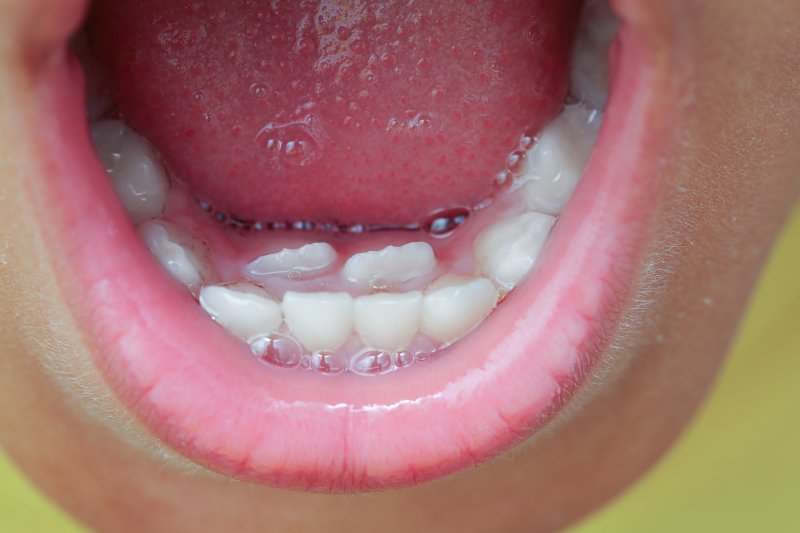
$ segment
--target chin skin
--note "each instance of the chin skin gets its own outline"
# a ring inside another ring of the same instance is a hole
[[[129,531],[236,530],[351,531],[526,531],[558,529],[588,514],[637,479],[668,449],[706,395],[723,360],[765,258],[800,189],[800,154],[795,147],[800,136],[800,30],[794,0],[756,4],[744,1],[683,2],[617,1],[624,19],[646,38],[647,53],[657,78],[661,116],[673,126],[652,125],[660,134],[654,154],[660,187],[646,253],[641,257],[637,287],[616,330],[617,334],[588,383],[547,427],[499,458],[447,478],[413,487],[370,494],[334,495],[307,494],[253,485],[186,468],[152,451],[159,448],[111,398],[98,402],[75,391],[88,391],[102,399],[108,393],[94,369],[56,281],[40,225],[22,184],[27,173],[38,172],[31,129],[32,99],[25,97],[32,63],[47,69],[45,36],[16,30],[20,17],[43,17],[42,27],[48,24],[47,13],[30,7],[38,2],[0,0],[0,157],[0,204],[6,215],[0,229],[0,297],[3,301],[0,331],[0,444],[43,490],[82,521],[101,530]],[[95,412],[100,403],[108,412]]]

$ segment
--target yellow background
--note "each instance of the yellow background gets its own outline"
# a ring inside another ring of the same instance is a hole
[[[658,466],[620,498],[576,528],[574,533],[639,532],[800,532],[800,213],[798,209],[774,254],[761,283],[730,359],[716,388],[698,416],[679,442]],[[72,532],[81,530],[37,492],[4,457],[0,454],[0,533]]]

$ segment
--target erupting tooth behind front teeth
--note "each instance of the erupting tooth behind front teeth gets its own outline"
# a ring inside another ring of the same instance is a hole
[[[284,295],[282,307],[286,323],[292,333],[303,346],[310,351],[331,351],[335,350],[345,343],[351,335],[353,330],[353,298],[349,293],[339,292],[313,292],[305,293],[289,291]]]
[[[478,278],[473,280],[448,286],[440,286],[426,293],[423,299],[423,308],[420,328],[425,335],[434,341],[445,344],[457,340],[475,327],[490,313],[497,303],[499,297],[498,290],[492,282],[484,278]]]
[[[390,246],[378,251],[369,251],[353,255],[346,263],[343,270],[344,275],[348,280],[366,287],[382,288],[414,279],[431,273],[436,266],[436,260],[432,247],[426,242],[413,242],[402,246]]]
[[[418,291],[406,293],[384,293],[361,296],[355,300],[354,307],[355,329],[365,345],[374,348],[392,351],[407,348],[418,330],[421,317],[423,297],[422,293]]]
[[[199,301],[204,310],[217,322],[233,334],[243,340],[248,341],[259,335],[267,335],[278,330],[282,322],[281,305],[263,290],[253,285],[244,283],[227,286],[206,286],[200,290]]]
[[[149,143],[137,133],[132,130],[122,121],[114,120],[95,123],[92,127],[92,139],[99,157],[132,221],[137,224],[157,217],[164,211],[169,185],[164,167],[159,161]]]
[[[140,238],[151,253],[167,272],[175,279],[195,293],[200,290],[201,285],[212,277],[210,268],[201,256],[199,251],[204,247],[200,242],[188,236],[175,226],[164,221],[149,221],[139,226],[138,231]]]
[[[541,132],[535,145],[529,155],[530,162],[526,174],[519,179],[526,183],[522,190],[524,201],[530,209],[553,215],[560,214],[569,200],[581,177],[592,150],[602,118],[602,113],[588,109],[580,105],[572,105],[565,108],[562,113]]]
[[[541,213],[529,212],[499,222],[488,228],[477,237],[474,247],[475,255],[481,272],[492,279],[506,291],[511,291],[523,277],[530,272],[535,264],[555,221],[554,217]]]
[[[336,262],[337,254],[333,247],[326,243],[312,243],[296,249],[285,248],[279,252],[262,256],[253,261],[246,266],[246,274],[256,279],[282,274],[287,274],[291,276],[299,276],[324,270]]]

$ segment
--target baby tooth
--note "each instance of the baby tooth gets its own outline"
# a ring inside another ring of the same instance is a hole
[[[96,122],[92,127],[92,138],[99,157],[117,192],[120,199],[135,224],[158,217],[163,212],[166,202],[169,184],[164,168],[157,158],[149,143],[120,120]]]
[[[242,283],[230,286],[206,286],[201,289],[199,299],[201,306],[213,319],[233,334],[245,341],[249,340],[259,335],[265,335],[277,331],[282,322],[281,305],[263,290],[251,284]]]
[[[285,248],[279,252],[262,256],[249,263],[246,268],[247,274],[256,278],[278,274],[303,273],[309,273],[323,270],[336,262],[337,254],[333,247],[326,243],[319,242],[306,245],[296,249]]]
[[[424,242],[414,242],[399,247],[395,246],[390,246],[378,251],[369,251],[353,255],[346,263],[343,270],[345,277],[350,281],[367,286],[371,286],[377,283],[390,285],[404,282],[431,273],[436,265],[436,261],[433,250],[430,245]]]
[[[498,291],[492,282],[484,278],[478,278],[467,282],[455,285],[449,285],[427,292],[423,299],[423,306],[421,322],[421,331],[428,337],[436,342],[447,343],[457,340],[476,326],[489,314],[496,304],[498,299]]]
[[[201,250],[203,245],[194,239],[186,235],[179,229],[173,225],[162,221],[149,221],[139,226],[138,231],[140,238],[151,253],[167,272],[175,279],[194,292],[198,290],[205,280],[210,279],[210,269],[198,255],[197,250]]]
[[[351,335],[353,330],[353,298],[349,293],[319,292],[304,293],[289,291],[284,296],[282,307],[286,322],[291,332],[309,351],[328,350],[335,350],[345,343]]]
[[[591,153],[603,114],[578,105],[566,107],[560,116],[547,126],[540,135],[530,154],[530,163],[527,173],[522,179],[529,180],[523,187],[522,192],[525,203],[530,209],[553,215],[560,214],[578,183]]]
[[[421,316],[423,296],[420,291],[399,294],[395,293],[384,293],[362,296],[356,299],[354,305],[355,327],[356,331],[365,345],[373,348],[389,350],[399,350],[407,347],[418,330]]]
[[[499,222],[483,231],[475,241],[474,252],[481,272],[496,281],[498,285],[507,290],[511,290],[533,267],[546,241],[555,218],[549,215],[533,212],[529,212]]]

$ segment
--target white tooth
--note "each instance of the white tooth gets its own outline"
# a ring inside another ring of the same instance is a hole
[[[344,275],[348,280],[366,286],[373,286],[377,288],[384,288],[393,284],[404,282],[431,273],[437,264],[433,250],[429,244],[424,242],[413,242],[402,246],[390,246],[378,251],[369,251],[353,255],[346,263],[343,270]]]
[[[199,301],[204,310],[218,323],[224,327],[234,335],[246,341],[260,335],[265,335],[277,331],[282,322],[281,305],[267,293],[258,287],[247,283],[241,283],[229,286],[206,286],[200,290]]]
[[[319,242],[305,245],[295,249],[284,248],[282,251],[262,256],[249,263],[246,268],[247,274],[256,278],[281,274],[304,274],[316,272],[323,270],[336,262],[337,254],[333,247],[326,243]]]
[[[510,290],[533,268],[546,241],[555,218],[549,215],[533,212],[528,212],[499,222],[483,231],[477,238],[474,245],[475,256],[481,272],[492,279],[506,291]]]
[[[356,299],[354,305],[355,329],[364,344],[372,348],[391,350],[399,350],[407,347],[418,330],[421,316],[423,296],[421,292],[415,291],[406,293],[383,293],[362,296]]]
[[[198,290],[203,283],[211,278],[210,269],[200,255],[203,245],[198,241],[190,237],[174,225],[161,221],[149,221],[139,226],[138,231],[140,238],[151,253],[162,266],[171,276],[194,292]]]
[[[92,127],[92,138],[97,152],[123,204],[135,224],[158,217],[163,212],[168,194],[169,183],[163,166],[159,161],[149,143],[142,137],[131,129],[123,121],[114,120],[97,122]]]
[[[345,343],[351,335],[353,330],[353,298],[349,293],[319,292],[304,293],[289,291],[284,295],[282,307],[286,322],[293,335],[310,351],[325,350],[335,350]]]
[[[492,282],[484,278],[478,278],[461,284],[444,286],[426,293],[423,299],[423,308],[421,322],[421,331],[434,342],[447,343],[457,340],[476,326],[489,314],[496,304],[499,296],[497,288]]]
[[[553,215],[560,214],[578,183],[591,153],[603,115],[579,105],[566,107],[561,114],[542,131],[530,153],[530,162],[527,173],[520,179],[528,181],[522,189],[524,201],[530,209]]]

